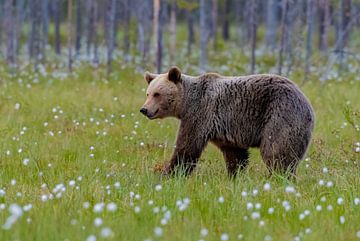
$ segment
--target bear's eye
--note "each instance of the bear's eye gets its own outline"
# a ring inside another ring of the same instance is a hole
[[[161,95],[158,93],[154,93],[153,97],[154,96],[155,97],[159,97]]]

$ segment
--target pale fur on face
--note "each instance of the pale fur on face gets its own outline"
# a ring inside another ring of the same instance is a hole
[[[146,93],[147,97],[145,102],[142,108],[147,109],[147,116],[149,119],[153,119],[169,117],[177,117],[180,103],[182,95],[181,87],[181,83],[175,83],[169,80],[167,73],[158,75],[147,73],[146,72],[145,77],[149,84]]]

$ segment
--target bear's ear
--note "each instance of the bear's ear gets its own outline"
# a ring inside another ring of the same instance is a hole
[[[181,72],[179,68],[175,66],[173,67],[171,67],[168,72],[168,79],[173,82],[176,83],[181,82]]]
[[[157,77],[157,75],[149,72],[147,70],[144,74],[144,78],[147,82],[149,85],[151,81]]]

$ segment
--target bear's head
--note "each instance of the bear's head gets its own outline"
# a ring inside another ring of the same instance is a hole
[[[146,93],[147,98],[144,104],[139,111],[150,119],[162,118],[169,117],[178,117],[183,93],[182,88],[182,82],[181,73],[180,69],[176,67],[171,67],[168,73],[162,74],[156,74],[145,72],[144,77],[148,84],[148,87]]]

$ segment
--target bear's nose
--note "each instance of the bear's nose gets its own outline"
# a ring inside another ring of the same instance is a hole
[[[145,115],[147,115],[148,110],[147,109],[143,107],[143,108],[140,109],[140,112]]]

